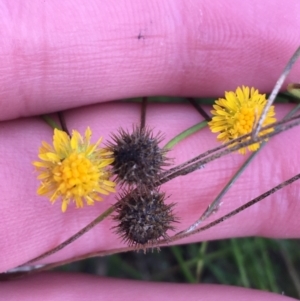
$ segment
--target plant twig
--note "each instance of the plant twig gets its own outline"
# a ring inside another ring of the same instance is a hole
[[[145,128],[146,121],[146,117],[147,105],[148,97],[143,97],[142,100],[141,111],[141,115],[140,128],[141,130]]]
[[[32,259],[25,264],[26,265],[30,264],[34,262],[45,258],[53,254],[62,249],[77,239],[85,233],[87,232],[111,214],[114,210],[114,206],[112,206],[109,208],[85,227],[56,247]]]
[[[266,143],[265,141],[264,141],[256,152],[252,153],[249,157],[243,164],[240,168],[222,190],[216,198],[207,208],[197,221],[190,226],[190,227],[180,233],[187,233],[194,230],[195,229],[206,219],[213,213],[216,211],[220,203],[222,198],[232,186],[241,174],[247,167],[252,161],[254,158],[261,150]],[[293,116],[296,112],[296,111],[300,109],[300,104],[299,104],[289,112],[283,119],[287,119]]]
[[[61,128],[50,116],[45,114],[46,115],[41,115],[41,118],[53,129],[57,129],[61,130]]]
[[[62,130],[67,133],[67,134],[70,138],[71,136],[66,123],[63,112],[58,112],[58,114],[57,112],[58,116],[61,126]]]
[[[300,179],[300,174],[298,174],[293,177],[283,182],[264,193],[220,218],[202,227],[188,233],[182,233],[180,232],[171,237],[167,239],[163,239],[158,242],[156,246],[160,246],[168,243],[177,241],[178,240],[209,229],[223,222],[233,216],[247,209],[270,195]],[[30,274],[34,274],[39,272],[44,271],[79,260],[90,258],[98,256],[105,256],[139,249],[135,246],[130,246],[132,247],[127,247],[109,250],[109,251],[94,252],[79,256],[73,258],[50,264],[48,264],[40,268],[28,272],[20,273],[17,276],[11,275],[11,278],[22,277]]]
[[[295,126],[299,125],[300,121],[300,116],[296,116],[292,117],[262,128],[263,132],[266,129],[273,127],[277,125],[273,132],[257,137],[254,142],[253,139],[241,142],[239,140],[244,138],[244,135],[239,139],[232,140],[232,143],[226,143],[230,145],[235,142],[235,143],[240,142],[240,143],[220,151],[221,147],[218,147],[205,153],[198,156],[168,171],[168,173],[164,173],[161,178],[156,185],[160,185],[167,182],[176,177],[186,175],[200,168],[204,165],[221,157],[237,150],[243,147],[247,147],[255,142],[261,142],[274,136]],[[205,159],[199,160],[200,157],[206,157],[207,154],[210,154],[214,152],[215,153]],[[187,165],[188,162],[194,163],[193,164]],[[279,128],[278,125],[282,125]],[[293,120],[297,120],[293,122]],[[167,176],[164,175],[167,174]]]
[[[252,132],[252,138],[255,139],[261,129],[263,123],[267,114],[277,95],[285,80],[289,73],[292,68],[292,67],[300,55],[300,47],[298,47],[298,48],[291,58],[288,62],[279,78],[276,83],[268,99],[263,111],[256,124]]]
[[[188,97],[187,99],[192,105],[200,114],[207,122],[211,121],[211,118],[205,111],[201,106],[201,105],[196,102],[194,98]]]
[[[259,149],[255,152],[250,155],[249,157],[243,164],[230,180],[218,195],[215,200],[211,203],[200,217],[199,219],[188,228],[185,230],[181,232],[183,233],[188,233],[194,230],[206,219],[217,210],[220,204],[223,197],[236,181],[242,173],[252,161],[265,144],[265,142],[263,142]]]
[[[267,138],[269,138],[267,133],[263,136],[257,137],[254,140],[252,139],[245,141],[246,139],[251,138],[251,133],[249,133],[229,141],[213,149],[211,149],[185,162],[179,165],[168,170],[161,174],[160,180],[167,177],[171,174],[180,170],[200,160],[201,159],[206,157],[221,150],[226,149],[228,153],[234,152],[240,148],[250,145],[257,142],[261,142]],[[300,118],[300,115],[289,119],[285,117],[284,119],[268,125],[262,128],[262,131],[272,128],[277,127],[275,133],[272,131],[273,135],[277,134],[281,132],[280,126],[281,126],[295,119]],[[237,145],[234,147],[232,146]]]
[[[212,222],[205,226],[198,229],[196,229],[186,234],[183,234],[179,233],[170,238],[169,241],[170,241],[173,242],[179,239],[185,238],[194,234],[201,232],[219,224],[220,223],[241,212],[255,204],[274,193],[283,188],[286,186],[291,184],[299,179],[300,179],[300,174],[297,174],[297,175],[283,182],[264,193],[252,200],[234,210],[220,218]],[[160,244],[168,242],[168,241],[164,240],[163,240],[158,243]]]

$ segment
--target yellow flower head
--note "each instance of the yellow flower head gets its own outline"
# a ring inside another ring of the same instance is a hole
[[[101,201],[102,199],[99,194],[107,195],[111,192],[115,192],[115,183],[109,180],[110,174],[106,167],[115,160],[111,157],[111,153],[104,149],[98,147],[102,139],[101,137],[95,144],[91,144],[90,140],[92,133],[88,126],[84,137],[74,130],[71,138],[63,131],[55,129],[53,139],[53,146],[43,141],[39,151],[39,157],[41,161],[32,162],[39,174],[38,179],[42,181],[37,191],[38,195],[48,196],[53,204],[57,199],[62,199],[62,211],[65,212],[70,201],[75,202],[77,208],[82,208],[85,201],[87,205],[93,205],[95,201]]]
[[[225,143],[229,141],[251,132],[255,124],[261,115],[266,102],[265,94],[260,94],[257,89],[242,86],[242,88],[238,87],[235,92],[231,91],[229,92],[225,92],[225,98],[219,98],[215,103],[211,112],[213,114],[212,121],[208,123],[212,132],[220,134],[217,137],[218,140]],[[274,106],[271,106],[263,123],[263,127],[276,121],[275,115]],[[247,147],[249,151],[256,151],[259,147],[261,143],[255,143]],[[274,131],[274,128],[270,128],[259,133],[260,136]],[[242,148],[237,151],[242,154],[246,154],[246,148]],[[250,140],[250,137],[244,140]]]

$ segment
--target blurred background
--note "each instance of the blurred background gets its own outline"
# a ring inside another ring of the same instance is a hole
[[[256,237],[254,238],[230,239],[178,246],[167,247],[161,248],[160,252],[149,250],[145,255],[143,251],[131,252],[104,257],[92,258],[70,264],[56,269],[62,271],[79,272],[111,277],[150,281],[186,283],[210,283],[240,286],[274,292],[297,298],[300,298],[300,280],[299,276],[300,264],[300,240],[274,240]]]

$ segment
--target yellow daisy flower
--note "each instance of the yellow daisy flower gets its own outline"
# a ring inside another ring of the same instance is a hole
[[[53,146],[43,141],[39,151],[39,157],[42,161],[35,161],[33,164],[39,174],[38,179],[42,181],[37,191],[38,195],[48,196],[53,204],[57,199],[62,199],[62,211],[65,212],[68,206],[71,201],[75,202],[77,208],[83,207],[84,202],[88,205],[93,205],[95,201],[102,201],[100,194],[107,195],[111,192],[115,192],[115,183],[109,180],[110,174],[107,168],[114,160],[110,154],[112,153],[98,147],[102,139],[101,137],[95,144],[91,144],[90,140],[92,133],[89,127],[85,130],[85,135],[83,138],[78,132],[74,130],[71,138],[63,131],[55,129],[53,139]]]
[[[208,123],[212,132],[220,134],[217,137],[218,140],[225,143],[229,141],[251,132],[255,123],[260,117],[266,102],[266,98],[265,94],[260,94],[259,91],[253,88],[242,86],[242,88],[238,87],[235,92],[231,91],[229,92],[225,92],[225,98],[219,98],[215,103],[211,112],[213,114],[212,121]],[[263,126],[276,122],[274,106],[271,106],[264,121]],[[255,151],[260,147],[260,143],[255,143],[247,147],[249,151]],[[274,131],[274,127],[260,132],[259,135],[263,135]],[[242,154],[246,154],[246,148],[242,148],[237,151]],[[244,140],[250,140],[250,137]]]

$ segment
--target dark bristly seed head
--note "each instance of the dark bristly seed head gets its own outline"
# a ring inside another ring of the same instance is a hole
[[[112,164],[112,171],[116,176],[117,182],[124,184],[126,183],[130,185],[145,185],[151,187],[158,178],[164,166],[169,165],[165,162],[167,161],[166,154],[167,150],[159,148],[159,144],[162,139],[162,135],[154,136],[152,130],[146,128],[134,127],[132,134],[122,129],[120,129],[118,133],[112,135],[113,142],[108,144],[108,148],[113,154],[115,160]]]
[[[165,194],[161,193],[157,190],[149,191],[145,191],[141,194],[135,190],[120,198],[120,199],[116,204],[116,214],[113,219],[119,223],[116,227],[117,233],[131,246],[135,246],[152,245],[156,243],[160,237],[167,239],[169,236],[165,233],[169,230],[175,230],[171,224],[177,221],[172,210],[173,204],[168,205],[164,204]]]

